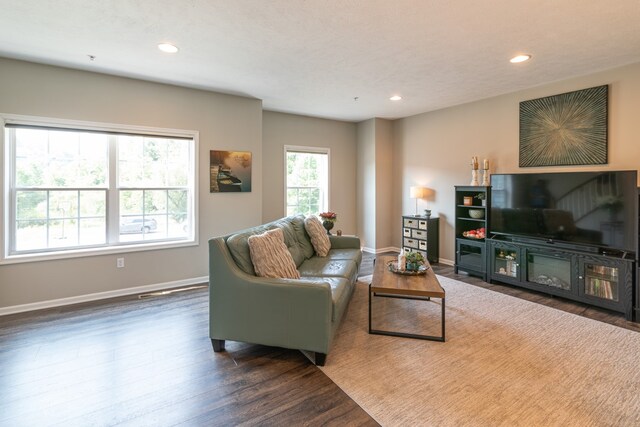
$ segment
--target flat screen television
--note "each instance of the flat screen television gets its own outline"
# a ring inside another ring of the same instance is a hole
[[[490,232],[495,234],[525,237],[544,240],[551,243],[555,242],[576,244],[635,253],[637,249],[638,207],[637,171],[602,171],[598,172],[497,174],[491,175],[491,203]]]

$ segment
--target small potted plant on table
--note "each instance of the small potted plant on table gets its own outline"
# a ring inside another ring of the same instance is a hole
[[[406,270],[411,271],[418,271],[421,266],[424,265],[424,259],[423,255],[419,252],[410,252],[406,254]]]

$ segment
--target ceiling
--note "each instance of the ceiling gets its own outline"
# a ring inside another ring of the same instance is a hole
[[[0,0],[0,56],[172,84],[262,99],[264,109],[357,122],[374,117],[393,119],[430,111],[640,61],[640,0],[516,0],[139,0]],[[181,49],[173,55],[158,51],[157,44],[168,40]],[[530,53],[533,60],[513,65],[507,60],[518,53]],[[402,95],[402,101],[389,101],[390,95]]]

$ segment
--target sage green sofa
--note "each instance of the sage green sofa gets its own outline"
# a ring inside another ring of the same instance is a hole
[[[259,226],[209,240],[209,286],[210,336],[215,352],[223,351],[227,340],[237,341],[302,350],[316,364],[322,366],[353,292],[362,258],[359,238],[351,236],[330,236],[331,249],[327,257],[317,257],[304,226],[304,216],[300,215],[285,218]],[[283,230],[286,243],[302,279],[280,279],[257,277],[252,264],[247,240],[251,235],[260,234],[277,227]]]

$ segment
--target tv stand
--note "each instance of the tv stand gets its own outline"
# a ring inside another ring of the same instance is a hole
[[[503,240],[509,240],[515,242],[528,244],[541,245],[551,245],[555,248],[558,248],[572,250],[597,254],[605,251],[597,246],[589,245],[584,245],[564,242],[560,242],[553,239],[536,239],[517,236],[506,236]]]
[[[530,289],[623,313],[627,320],[634,320],[633,299],[635,256],[626,252],[607,249],[586,245],[560,243],[505,235],[495,235],[488,239],[487,251],[489,283],[502,282]]]

